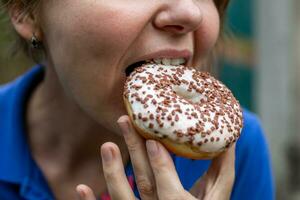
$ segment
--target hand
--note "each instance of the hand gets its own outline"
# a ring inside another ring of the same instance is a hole
[[[142,200],[193,200],[197,199],[206,200],[228,200],[230,197],[235,175],[234,167],[235,157],[235,146],[232,147],[217,158],[213,159],[210,167],[203,177],[197,181],[190,191],[186,191],[183,187],[180,181],[171,157],[166,149],[159,142],[152,140],[147,140],[145,146],[145,141],[136,133],[129,120],[128,116],[123,116],[117,121],[124,136],[129,152],[134,171],[136,183]],[[113,143],[108,142],[102,145],[101,150],[101,154],[104,173],[108,190],[112,200],[135,200],[136,198],[126,178],[119,148]],[[87,185],[80,185],[76,187],[81,200],[96,200],[92,190]]]

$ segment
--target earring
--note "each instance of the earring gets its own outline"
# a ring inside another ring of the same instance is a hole
[[[31,38],[30,44],[31,42],[31,47],[34,49],[41,49],[42,45],[42,43],[35,35],[34,33]]]

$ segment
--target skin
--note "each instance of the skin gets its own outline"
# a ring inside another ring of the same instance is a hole
[[[138,186],[142,199],[218,199],[229,199],[234,177],[234,147],[214,160],[209,170],[190,192],[184,190],[179,180],[170,156],[162,145],[154,141],[145,141],[134,131],[126,114],[122,99],[122,94],[126,67],[145,55],[164,49],[187,50],[191,55],[188,66],[201,66],[214,46],[219,35],[219,16],[212,0],[161,0],[155,1],[125,0],[84,0],[52,0],[41,2],[39,9],[34,14],[20,17],[20,8],[14,7],[10,9],[10,17],[17,32],[28,41],[34,33],[42,41],[46,52],[46,70],[44,80],[34,91],[28,102],[26,120],[28,131],[28,140],[34,157],[44,174],[54,194],[57,199],[75,199],[78,194],[82,200],[93,199],[107,189],[114,200],[135,198],[124,176],[123,164],[128,162],[130,156],[132,160]],[[101,160],[98,152],[101,144]]]

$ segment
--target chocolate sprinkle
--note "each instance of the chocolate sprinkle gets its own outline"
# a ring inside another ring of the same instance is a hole
[[[229,89],[219,81],[214,78],[207,72],[201,72],[194,69],[183,66],[168,66],[152,64],[146,64],[134,69],[134,70],[127,79],[124,88],[124,98],[130,102],[134,114],[132,116],[133,120],[145,123],[145,128],[148,128],[159,137],[168,137],[172,139],[176,136],[174,140],[181,142],[186,142],[198,148],[204,148],[208,145],[218,145],[219,149],[227,148],[239,138],[243,124],[243,119],[241,107]],[[196,102],[187,96],[194,95],[194,96],[201,95],[198,102]],[[161,132],[169,129],[173,134]],[[177,91],[186,91],[186,96]],[[154,131],[154,127],[161,127]],[[189,74],[193,74],[189,79]],[[136,110],[134,105],[138,105]]]

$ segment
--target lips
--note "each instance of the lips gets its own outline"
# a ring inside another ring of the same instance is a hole
[[[136,61],[129,65],[125,70],[126,76],[130,75],[130,74],[135,68],[140,66],[146,63],[150,63],[150,62],[158,64],[169,65],[186,65],[190,62],[192,53],[188,50],[179,50],[170,49],[166,50],[163,50],[159,51],[146,55],[140,57],[136,59]]]

